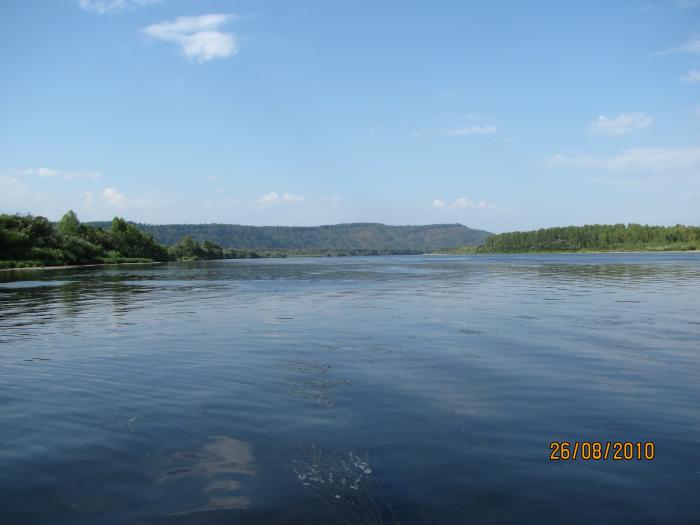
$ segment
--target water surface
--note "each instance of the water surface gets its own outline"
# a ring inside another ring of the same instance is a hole
[[[618,523],[699,523],[700,511],[700,257],[696,254],[590,254],[513,256],[305,258],[227,261],[0,273],[0,523],[138,524],[185,523],[287,524]],[[549,441],[655,441],[657,458],[649,462],[549,462]]]

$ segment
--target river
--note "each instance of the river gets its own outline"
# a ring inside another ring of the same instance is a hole
[[[700,522],[700,256],[696,254],[583,254],[579,255],[408,256],[242,260],[0,273],[0,523],[137,524],[235,524],[694,523]],[[551,442],[654,442],[654,459],[550,461]]]

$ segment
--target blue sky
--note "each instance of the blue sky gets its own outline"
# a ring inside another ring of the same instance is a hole
[[[0,212],[43,214],[55,220],[71,207],[84,220],[109,219],[115,215],[149,223],[216,222],[251,224],[308,225],[361,221],[393,224],[460,223],[497,232],[567,224],[634,222],[662,224],[700,224],[700,2],[685,0],[547,2],[543,1],[419,1],[123,0],[4,0],[0,5]]]

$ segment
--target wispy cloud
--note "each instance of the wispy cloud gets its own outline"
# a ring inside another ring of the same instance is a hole
[[[113,205],[121,205],[125,203],[126,197],[123,193],[118,192],[115,188],[111,187],[106,187],[101,194],[101,195],[106,202]]]
[[[235,55],[239,52],[239,45],[236,35],[231,32],[223,32],[219,30],[222,25],[236,18],[235,15],[213,14],[199,16],[183,17],[178,17],[170,21],[165,21],[145,27],[142,31],[150,37],[178,45],[186,58],[199,62],[203,62],[218,58],[223,58]]]
[[[3,189],[2,196],[8,198],[17,197],[26,193],[29,191],[29,186],[18,178],[16,177],[6,176],[0,175],[0,185]]]
[[[700,70],[691,70],[684,74],[680,75],[680,80],[686,83],[700,83]]]
[[[41,177],[53,177],[57,176],[61,172],[47,168],[41,167],[43,168],[38,168],[34,169],[30,168],[24,171],[24,174],[29,176],[34,175]]]
[[[85,172],[80,172],[74,171],[64,172],[57,170],[44,167],[38,168],[30,168],[22,171],[21,174],[25,176],[35,176],[45,178],[59,178],[65,181],[69,181],[77,179],[97,179],[101,178],[101,173],[93,171]]]
[[[475,134],[479,135],[488,134],[492,134],[498,132],[498,127],[494,125],[477,125],[465,127],[443,130],[443,133],[453,136],[459,136]]]
[[[449,203],[441,199],[434,199],[432,203],[433,208],[449,210],[460,209],[487,210],[498,211],[504,211],[504,209],[484,200],[474,201],[465,197],[460,197]]]
[[[436,129],[412,132],[415,137],[426,135],[464,136],[469,135],[488,135],[496,133],[500,130],[497,126],[488,124],[489,125],[476,125],[461,127]]]
[[[96,13],[100,15],[109,14],[114,14],[129,9],[136,8],[160,3],[164,0],[78,0],[78,4],[83,10]]]
[[[281,194],[273,191],[263,196],[258,200],[259,204],[267,205],[281,203],[296,203],[304,201],[304,197],[301,195],[293,194],[285,192]]]
[[[609,157],[599,157],[588,155],[555,155],[546,162],[546,166],[557,167],[588,168],[615,171],[649,171],[660,172],[700,170],[700,147],[692,147],[688,148],[646,148],[630,149]]]
[[[602,115],[589,125],[589,133],[596,135],[613,136],[624,135],[639,129],[651,126],[654,121],[653,116],[642,113],[629,113],[627,114],[622,114],[616,117],[609,117]]]
[[[700,54],[700,34],[696,34],[691,36],[688,41],[684,44],[654,53],[655,56],[666,55],[676,53],[683,53]]]
[[[111,186],[104,188],[101,192],[97,193],[87,192],[83,194],[84,199],[83,203],[85,211],[103,213],[107,210],[117,210],[121,211],[130,210],[146,210],[150,211],[168,204],[168,201],[153,193],[144,194],[133,196],[129,196],[115,187]]]
[[[91,192],[84,192],[84,208],[91,212],[94,208],[97,203],[101,209],[108,205],[111,208],[116,208],[123,209],[127,203],[126,194],[119,192],[115,187],[108,187],[98,194],[95,194]]]
[[[57,200],[55,193],[35,190],[26,182],[27,179],[20,174],[19,176],[0,175],[0,204],[0,208],[5,212],[36,213],[45,209]]]

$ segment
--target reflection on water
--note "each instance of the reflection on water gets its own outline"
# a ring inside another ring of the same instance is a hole
[[[695,523],[700,513],[700,409],[700,257],[694,254],[327,258],[233,261],[0,273],[0,523],[136,524],[167,523],[389,523]],[[655,441],[657,456],[653,462],[548,462],[548,442],[556,440]]]
[[[202,485],[200,491],[207,500],[206,504],[199,508],[179,509],[178,513],[247,508],[250,499],[245,495],[244,483],[246,479],[255,474],[252,451],[249,443],[226,436],[217,436],[200,448],[191,451],[175,453],[164,462],[165,470],[154,477],[156,483],[167,484],[188,481]],[[195,501],[196,497],[193,493],[190,500]],[[181,502],[173,501],[174,505],[181,505]]]

